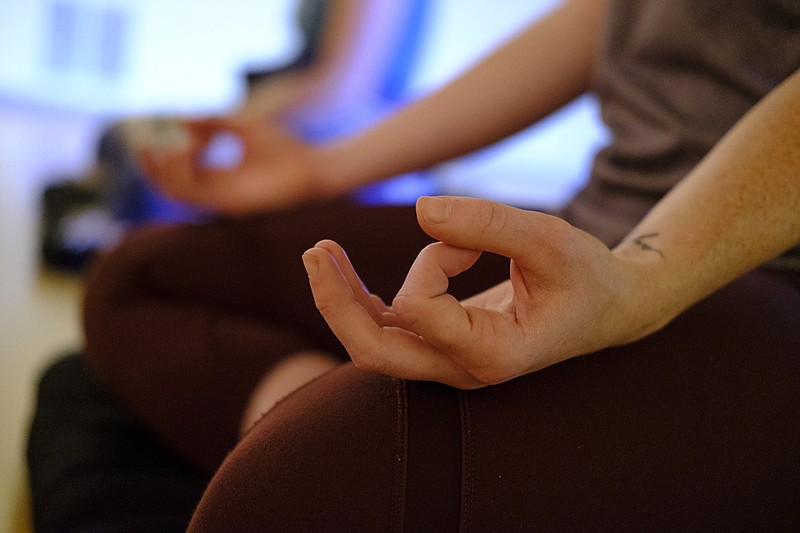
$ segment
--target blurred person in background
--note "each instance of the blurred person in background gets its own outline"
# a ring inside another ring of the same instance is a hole
[[[374,2],[367,0],[301,0],[297,7],[297,24],[304,44],[297,56],[285,66],[272,69],[251,68],[243,73],[246,90],[245,99],[228,117],[242,122],[265,120],[277,122],[305,140],[317,142],[364,127],[399,104],[405,98],[409,73],[414,61],[430,0],[401,0],[389,2]],[[149,184],[143,175],[136,153],[143,146],[163,143],[171,125],[183,118],[175,116],[130,117],[110,125],[100,136],[97,147],[97,162],[85,178],[56,183],[44,191],[44,235],[42,245],[43,258],[48,265],[81,272],[97,250],[112,246],[132,228],[153,221],[203,220],[204,212],[166,198]],[[239,148],[231,137],[221,136],[208,149],[206,160],[225,165],[236,159]],[[378,203],[390,201],[413,202],[413,198],[394,199],[377,186],[358,193],[359,201]],[[418,178],[419,187],[425,187],[422,178]]]
[[[87,372],[82,356],[64,356],[43,374],[38,387],[37,410],[31,426],[28,450],[35,531],[183,531],[209,477],[174,454]],[[303,49],[288,65],[272,70],[253,65],[243,75],[247,96],[227,118],[237,123],[268,122],[279,123],[301,138],[315,142],[366,126],[407,98],[407,85],[431,2],[427,0],[394,0],[386,3],[369,0],[303,0],[298,2],[297,23],[303,38]],[[133,117],[111,125],[100,137],[96,164],[87,178],[57,184],[45,191],[43,257],[48,265],[81,273],[98,251],[112,246],[130,230],[149,223],[196,222],[211,217],[206,209],[166,198],[144,178],[136,153],[136,143],[148,144],[148,133],[160,134],[159,128],[184,120],[199,127],[219,119],[187,119],[183,117]],[[354,192],[355,200],[364,203],[393,201],[380,187]]]

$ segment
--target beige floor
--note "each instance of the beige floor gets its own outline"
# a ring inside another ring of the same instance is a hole
[[[61,172],[80,172],[87,163],[98,122],[93,118],[4,101],[0,97],[0,473],[0,531],[20,531],[20,501],[25,495],[24,447],[26,430],[33,404],[34,387],[38,374],[48,362],[64,351],[80,345],[79,318],[80,281],[77,277],[40,270],[38,257],[39,203],[41,187]]]

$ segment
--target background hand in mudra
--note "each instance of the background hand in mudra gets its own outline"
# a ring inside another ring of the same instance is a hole
[[[208,119],[184,122],[189,141],[186,145],[157,151],[145,149],[139,155],[145,172],[159,189],[172,198],[229,215],[245,214],[290,206],[319,196],[320,192],[315,173],[311,148],[277,125],[266,125],[262,120],[220,119]],[[211,144],[222,135],[239,143],[237,157],[224,165],[210,164],[206,156]]]

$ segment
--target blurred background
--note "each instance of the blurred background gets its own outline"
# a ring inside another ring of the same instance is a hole
[[[43,368],[58,355],[80,346],[80,275],[43,266],[40,255],[42,224],[42,193],[48,185],[87,174],[95,159],[99,134],[108,123],[121,117],[150,113],[202,114],[224,112],[241,100],[245,91],[243,71],[276,67],[292,59],[302,47],[302,37],[295,26],[297,0],[236,0],[197,2],[193,0],[1,0],[0,5],[0,473],[0,530],[24,530],[24,453],[25,433],[33,403],[36,379]],[[426,176],[437,192],[488,197],[519,205],[548,209],[562,205],[583,182],[593,151],[605,140],[594,100],[586,96],[542,124],[486,150],[432,169]],[[428,0],[414,52],[402,82],[403,99],[421,95],[444,82],[525,24],[556,6],[559,0]]]

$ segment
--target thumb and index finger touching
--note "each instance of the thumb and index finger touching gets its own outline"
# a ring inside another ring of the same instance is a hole
[[[424,231],[434,238],[455,247],[490,252],[513,259],[523,265],[529,262],[533,250],[550,250],[559,245],[568,224],[557,217],[538,212],[520,209],[489,200],[461,197],[441,196],[439,197],[421,197],[417,203],[416,210],[418,222]]]

